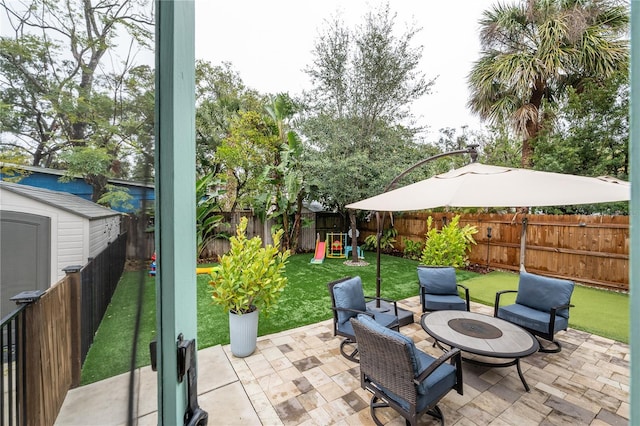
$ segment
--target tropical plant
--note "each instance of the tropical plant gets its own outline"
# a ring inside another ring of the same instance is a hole
[[[273,164],[267,166],[264,173],[267,184],[266,190],[260,198],[264,207],[263,215],[275,219],[282,225],[284,231],[282,244],[284,249],[291,249],[294,253],[297,249],[298,239],[302,225],[302,203],[309,190],[309,185],[302,168],[302,163],[304,148],[301,138],[291,127],[292,118],[297,111],[298,107],[288,94],[283,93],[271,98],[270,102],[265,108],[268,117],[275,123],[277,130],[277,136],[280,143],[280,150]]]
[[[571,87],[580,90],[589,85],[603,80],[620,71],[626,72],[629,61],[629,49],[627,37],[629,13],[626,3],[608,0],[524,0],[517,4],[497,3],[492,9],[485,11],[480,22],[480,35],[483,55],[474,65],[467,80],[472,94],[468,104],[472,111],[496,124],[508,121],[522,138],[522,167],[529,167],[534,153],[533,139],[537,136],[546,119],[552,119],[555,102],[564,96],[566,88]]]
[[[382,252],[390,252],[394,250],[396,241],[395,237],[397,236],[398,232],[395,228],[388,228],[384,230],[380,239],[380,248]],[[377,249],[377,236],[373,234],[366,237],[364,243],[363,248],[370,251]]]
[[[216,227],[222,223],[224,217],[216,212],[219,210],[216,197],[221,192],[215,188],[214,181],[214,173],[209,173],[196,179],[196,231],[197,255],[199,258],[209,242],[216,238]]]
[[[463,267],[468,265],[468,252],[472,244],[476,244],[475,240],[472,236],[478,232],[476,227],[468,224],[461,228],[459,225],[460,215],[455,215],[452,220],[439,231],[436,227],[433,227],[433,217],[429,216],[427,220],[427,228],[426,241],[422,252],[421,263],[425,265]]]
[[[406,238],[404,240],[404,247],[403,254],[405,258],[416,260],[420,259],[421,257],[424,246],[424,243],[420,241],[416,241]]]
[[[257,236],[250,239],[246,238],[247,218],[243,216],[237,228],[236,235],[230,238],[231,248],[220,260],[219,265],[211,273],[212,298],[215,303],[222,306],[225,311],[240,314],[252,312],[258,309],[265,315],[274,307],[287,283],[287,279],[284,275],[285,265],[291,253],[287,250],[280,252],[280,244],[283,231],[279,230],[272,235],[273,245],[269,244],[263,247],[261,238]]]

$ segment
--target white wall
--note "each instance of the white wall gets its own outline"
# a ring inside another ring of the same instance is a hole
[[[73,265],[84,265],[89,257],[88,238],[89,220],[84,218],[14,193],[0,189],[0,203],[2,210],[21,212],[48,217],[51,221],[51,285],[66,275],[61,269]]]
[[[99,254],[112,242],[116,240],[120,233],[120,216],[114,216],[110,217],[95,219],[89,222],[89,257],[95,257]]]

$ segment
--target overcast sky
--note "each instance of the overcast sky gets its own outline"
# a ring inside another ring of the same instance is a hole
[[[309,78],[302,70],[312,62],[311,52],[319,31],[326,20],[340,10],[346,24],[355,25],[361,23],[365,12],[380,5],[380,1],[350,0],[322,0],[312,1],[290,0],[238,0],[227,2],[195,0],[196,14],[196,58],[209,61],[215,65],[227,60],[240,75],[246,85],[263,93],[287,92],[294,94],[310,88]],[[413,112],[421,124],[430,126],[430,131],[427,140],[435,139],[439,128],[468,125],[471,130],[481,128],[479,119],[471,115],[466,107],[468,96],[466,78],[474,61],[479,58],[478,22],[483,11],[492,6],[497,0],[420,1],[416,0],[390,0],[391,11],[397,12],[396,25],[397,35],[403,34],[406,24],[416,23],[422,29],[415,39],[415,45],[424,45],[422,69],[428,79],[438,76],[432,93],[414,104]]]

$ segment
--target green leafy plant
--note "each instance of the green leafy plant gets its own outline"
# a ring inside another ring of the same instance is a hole
[[[433,226],[433,221],[431,215],[427,220],[427,230],[425,246],[422,252],[421,262],[426,265],[450,266],[457,267],[463,267],[468,265],[468,253],[472,244],[477,244],[472,236],[478,232],[477,228],[471,225],[467,225],[461,228],[459,225],[460,215],[456,215],[452,220],[439,231]]]
[[[274,243],[262,247],[262,239],[257,236],[250,239],[246,238],[247,218],[243,216],[237,228],[236,235],[230,238],[231,249],[220,260],[219,266],[211,272],[212,297],[215,303],[222,306],[225,312],[232,312],[238,314],[248,313],[258,309],[266,315],[277,302],[287,283],[287,279],[284,275],[285,265],[291,253],[287,250],[281,253],[280,246],[283,230],[281,229],[272,235]]]
[[[131,202],[133,199],[128,188],[124,187],[118,187],[111,184],[106,184],[106,192],[102,195],[98,201],[98,203],[115,209],[120,208],[127,210],[131,210],[134,206]]]
[[[217,197],[220,192],[211,189],[217,182],[214,181],[214,175],[210,173],[201,177],[196,180],[196,231],[197,253],[199,258],[210,241],[219,237],[216,232],[216,227],[220,225],[225,218],[221,215],[215,213],[219,209],[217,201]]]
[[[422,242],[404,238],[404,249],[403,254],[405,258],[416,260],[420,260],[424,246]]]
[[[384,230],[380,240],[380,247],[382,252],[391,252],[395,248],[393,244],[397,242],[395,238],[399,232],[394,228],[389,228]],[[364,241],[364,250],[370,250],[368,251],[376,250],[377,246],[377,241],[376,234],[373,234],[366,237]]]

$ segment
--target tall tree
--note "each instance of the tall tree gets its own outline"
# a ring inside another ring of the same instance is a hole
[[[309,167],[313,174],[319,177],[319,195],[324,204],[344,213],[346,204],[379,192],[406,165],[415,162],[412,139],[417,129],[411,127],[410,104],[430,91],[433,81],[427,81],[419,66],[423,46],[413,47],[414,38],[420,29],[411,26],[403,34],[395,35],[395,15],[387,4],[365,14],[362,25],[351,30],[337,17],[327,23],[316,42],[313,50],[314,60],[306,70],[315,85],[308,99],[309,105],[303,131],[310,145]],[[355,236],[356,216],[352,210],[349,214],[352,232]],[[353,249],[355,260],[358,251]]]
[[[570,91],[567,101],[562,104],[558,113],[560,124],[551,129],[546,129],[538,139],[535,160],[537,165],[541,165],[547,170],[589,176],[598,176],[607,175],[627,180],[629,175],[628,143],[629,139],[629,86],[627,73],[621,73],[599,85],[591,85],[579,93],[574,90]]]
[[[534,153],[534,141],[545,121],[552,119],[555,102],[564,95],[567,88],[572,87],[578,90],[628,68],[629,51],[627,39],[629,12],[626,3],[616,0],[523,0],[515,4],[500,3],[484,13],[480,23],[481,57],[474,65],[467,80],[472,94],[468,104],[472,111],[498,125],[503,122],[510,122],[522,138],[522,167],[530,167]]]
[[[232,124],[242,111],[262,111],[264,99],[254,90],[247,88],[239,75],[232,67],[230,63],[223,63],[219,65],[213,65],[209,62],[198,60],[196,64],[196,163],[198,172],[202,175],[212,172],[216,173],[220,172],[220,164],[216,159],[215,152],[225,138],[230,136]]]
[[[226,210],[235,211],[238,207],[249,208],[253,206],[256,199],[262,199],[261,195],[266,192],[264,174],[267,167],[274,164],[279,151],[280,145],[275,128],[275,124],[258,111],[241,111],[231,122],[229,136],[225,137],[216,151],[216,159],[220,164],[219,177],[227,183],[225,199],[223,206]]]
[[[103,153],[113,160],[109,170],[117,175],[121,166],[116,148],[121,141],[112,142],[120,136],[119,123],[122,118],[123,83],[128,72],[134,69],[135,56],[142,48],[150,47],[152,40],[153,20],[148,0],[121,0],[117,2],[93,4],[92,0],[72,0],[61,2],[50,0],[35,0],[20,2],[2,0],[0,4],[13,31],[12,36],[2,36],[0,42],[0,102],[9,106],[0,110],[4,130],[13,134],[12,143],[29,154],[35,166],[54,166],[59,161],[58,154],[64,151],[72,151],[66,158],[73,155],[94,160],[90,164],[102,164]],[[88,180],[94,187],[94,199],[100,198],[104,189],[103,170],[89,170],[86,176],[93,175]],[[125,34],[129,35],[130,47],[118,51],[117,41],[126,39]],[[71,161],[72,165],[82,161]]]

